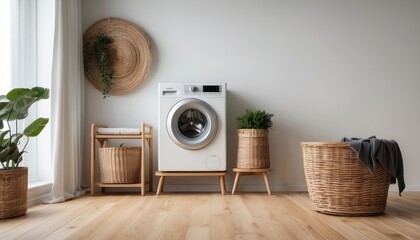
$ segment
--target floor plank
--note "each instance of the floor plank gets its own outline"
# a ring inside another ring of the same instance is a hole
[[[230,196],[223,195],[217,194],[212,194],[211,197],[212,201],[211,202],[211,211],[210,234],[209,238],[214,240],[221,239],[227,239],[225,240],[235,239],[235,235],[233,227],[230,216],[230,212],[228,206]]]
[[[46,205],[36,208],[36,212],[29,208],[27,215],[25,216],[29,220],[1,234],[0,235],[0,239],[43,239],[48,232],[60,228],[66,221],[70,220],[80,212],[97,205],[101,203],[95,199],[87,198],[80,198],[82,199],[72,200],[65,203]],[[12,222],[14,219],[11,219]]]
[[[304,231],[309,234],[308,238],[313,239],[322,239],[326,236],[329,236],[330,239],[334,239],[338,240],[346,238],[333,228],[327,224],[325,224],[317,219],[319,213],[307,208],[301,208],[293,199],[293,197],[289,198],[287,193],[287,195],[278,195],[274,198],[267,198],[267,204],[272,207],[276,214],[276,215],[285,214],[289,215],[297,224],[301,225],[301,228],[307,229]],[[283,204],[278,204],[280,202]]]
[[[389,193],[387,207],[384,214],[370,217],[342,217],[323,214],[313,210],[307,193],[276,193],[270,196],[263,193],[241,193],[237,195],[222,195],[218,193],[167,193],[157,196],[150,194],[143,196],[135,194],[108,194],[91,197],[87,195],[64,203],[40,205],[29,208],[26,216],[0,220],[0,240],[17,239],[206,239],[420,239],[420,192],[404,192],[402,198],[396,193]]]
[[[123,239],[130,239],[134,240],[139,239],[139,236],[142,236],[142,239],[158,239],[157,236],[158,230],[154,230],[161,227],[157,223],[159,219],[166,216],[171,210],[174,203],[174,198],[168,198],[165,194],[160,196],[146,196],[148,204],[140,211],[137,212],[138,214],[131,225],[127,231],[125,235],[121,235]]]

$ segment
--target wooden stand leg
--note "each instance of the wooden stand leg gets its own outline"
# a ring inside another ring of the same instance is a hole
[[[237,172],[234,182],[233,188],[232,191],[232,195],[234,195],[237,190],[239,184],[241,173],[239,172]]]
[[[232,192],[234,195],[237,190],[241,176],[255,175],[262,176],[264,179],[265,184],[268,194],[271,195],[271,191],[267,172],[272,170],[268,168],[260,169],[249,169],[237,168],[233,168],[233,172],[236,172],[236,175]]]
[[[142,180],[140,192],[141,196],[144,196],[145,195],[145,191],[144,187],[145,189],[144,177]]]
[[[151,140],[148,141],[149,145],[149,149],[148,151],[149,157],[149,192],[153,192],[153,141]],[[153,132],[151,128],[150,133],[153,137]]]
[[[267,191],[269,195],[271,195],[271,191],[269,183],[268,175],[265,171],[263,174],[263,175]]]
[[[95,128],[95,124],[92,124],[91,129],[91,196],[94,196],[95,194],[95,157],[96,159],[95,152],[95,136],[96,132]]]
[[[225,179],[224,176],[220,176],[220,183],[221,191],[222,195],[225,195],[226,189],[225,183]]]
[[[145,166],[145,142],[144,138],[141,142],[141,154],[140,158],[141,170],[140,175],[141,181],[140,179],[141,187],[141,196],[144,196],[145,194],[145,173],[146,175]],[[144,131],[144,128],[143,129]]]
[[[160,177],[157,190],[156,195],[158,195],[162,192],[165,178],[165,176],[160,176]]]

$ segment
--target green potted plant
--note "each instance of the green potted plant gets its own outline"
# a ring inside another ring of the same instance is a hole
[[[246,109],[244,114],[236,118],[236,125],[238,133],[237,165],[237,168],[255,169],[268,168],[270,167],[269,145],[268,138],[269,129],[271,129],[273,124],[272,121],[273,114],[268,113],[263,110],[252,110]]]
[[[27,117],[29,108],[36,102],[40,100],[49,98],[49,89],[39,87],[35,87],[31,89],[25,88],[15,88],[5,95],[0,95],[0,160],[1,164],[0,175],[0,219],[19,216],[26,214],[27,208],[28,168],[19,166],[23,159],[23,154],[30,138],[38,136],[40,132],[44,129],[49,120],[48,118],[38,118],[21,131],[18,128],[18,121],[23,120]]]

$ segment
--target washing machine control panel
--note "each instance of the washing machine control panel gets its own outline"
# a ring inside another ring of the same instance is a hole
[[[196,92],[200,90],[195,86],[189,86],[188,89],[189,92]]]
[[[223,88],[222,85],[184,85],[184,93],[187,94],[214,94],[221,93],[223,92]]]

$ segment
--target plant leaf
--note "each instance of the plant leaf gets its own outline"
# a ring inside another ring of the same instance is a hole
[[[272,122],[271,118],[275,115],[267,113],[263,110],[257,110],[253,111],[248,109],[246,109],[244,114],[236,118],[236,125],[238,129],[265,129],[272,128]]]
[[[14,138],[13,143],[16,143],[17,144],[20,139],[24,136],[22,133],[19,133],[12,135],[12,138]]]
[[[39,118],[34,121],[28,126],[25,129],[23,133],[25,136],[30,137],[34,137],[39,135],[39,134],[44,128],[49,121],[49,119],[47,118]]]
[[[8,148],[5,148],[1,150],[0,153],[0,160],[3,162],[7,160],[9,160],[5,157],[8,156],[9,150]]]
[[[8,147],[9,141],[9,140],[7,137],[5,140],[5,136],[10,132],[8,129],[7,131],[6,131],[1,132],[0,130],[0,150],[4,150],[3,149]]]
[[[35,87],[31,89],[35,94],[36,92],[35,97],[38,99],[35,101],[38,101],[42,99],[48,99],[49,97],[49,89],[47,88],[37,87]]]
[[[0,145],[2,143],[4,138],[10,131],[11,130],[8,130],[0,132]]]
[[[0,120],[2,123],[3,126],[3,120],[6,120],[8,118],[10,111],[13,106],[13,102],[0,102]],[[0,128],[1,130],[3,127]]]
[[[21,156],[16,160],[15,164],[16,162],[16,169],[21,162],[22,162],[23,158],[23,156]],[[19,154],[21,155],[24,153],[22,152]]]
[[[9,116],[8,121],[10,121],[18,119],[22,119],[26,118],[28,114],[28,110],[32,104],[36,101],[36,97],[21,95],[14,103],[13,108],[11,111],[10,118]]]
[[[25,96],[29,96],[29,97],[33,96],[34,93],[30,90],[32,89],[24,88],[17,88],[13,89],[7,93],[6,98],[13,102],[17,101],[20,97]]]
[[[20,153],[18,148],[16,144],[13,143],[9,146],[8,146],[2,150],[1,150],[0,154],[0,158],[1,162],[8,162],[9,160],[16,161],[22,154]]]
[[[1,112],[2,109],[0,105],[0,119],[6,119],[9,121],[26,118],[28,114],[28,110],[32,104],[40,100],[49,98],[49,89],[39,87],[35,87],[31,89],[25,88],[16,88],[10,91],[5,97],[11,101],[7,104],[11,106],[3,106],[5,113]],[[9,115],[10,110],[11,114]]]
[[[9,159],[15,162],[21,155],[18,148],[16,144],[13,143],[9,149]]]

